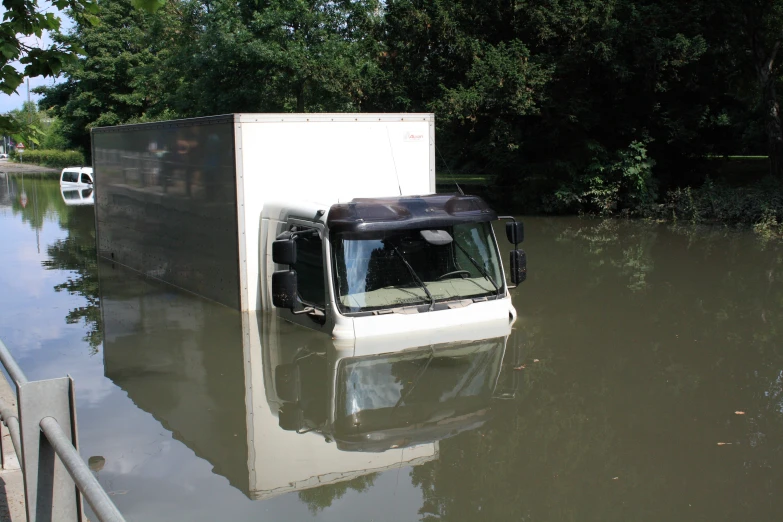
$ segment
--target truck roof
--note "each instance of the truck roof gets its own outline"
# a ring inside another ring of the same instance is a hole
[[[409,196],[378,198],[357,198],[349,202],[332,205],[326,222],[331,230],[347,232],[368,232],[390,230],[429,228],[437,228],[472,222],[484,222],[497,220],[497,213],[489,207],[483,199],[477,196],[453,194],[436,194],[423,196]]]

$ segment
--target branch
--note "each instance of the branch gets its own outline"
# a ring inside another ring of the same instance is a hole
[[[770,74],[772,71],[776,55],[781,45],[781,40],[775,41],[775,43],[766,64],[765,63],[765,68]]]

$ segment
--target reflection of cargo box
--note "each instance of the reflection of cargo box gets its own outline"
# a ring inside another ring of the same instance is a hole
[[[236,309],[249,310],[260,309],[267,288],[258,276],[266,253],[260,243],[262,211],[271,202],[284,207],[304,202],[341,203],[355,198],[435,193],[434,119],[428,114],[238,114],[176,121],[93,129],[92,141],[96,188],[96,223],[99,254],[138,271]]]

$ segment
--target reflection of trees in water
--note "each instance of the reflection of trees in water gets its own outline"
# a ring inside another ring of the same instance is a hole
[[[571,226],[564,229],[558,234],[558,241],[566,242],[573,241],[581,251],[588,254],[587,258],[588,265],[593,268],[610,267],[628,280],[627,285],[631,291],[643,291],[647,285],[647,275],[654,269],[651,250],[657,235],[657,225],[651,223],[637,222],[630,223],[615,219],[594,220],[586,219],[579,222],[577,226]],[[599,285],[603,274],[596,273],[594,283]]]
[[[517,400],[498,404],[497,414],[483,427],[440,442],[440,459],[412,469],[412,479],[423,492],[422,520],[661,520],[682,518],[684,512],[703,519],[773,519],[781,509],[783,409],[783,245],[760,241],[751,234],[719,230],[705,235],[653,224],[572,220],[542,220],[530,229],[527,248],[540,261],[516,297],[520,318],[514,327],[523,332],[527,362]]]
[[[301,491],[298,494],[300,500],[307,504],[309,510],[314,515],[326,508],[330,507],[334,501],[338,500],[344,496],[350,489],[360,493],[364,492],[372,487],[378,474],[372,473],[349,480],[326,485]]]
[[[92,353],[96,353],[102,341],[100,315],[99,296],[93,207],[87,206],[65,206],[62,200],[58,181],[42,180],[34,180],[30,183],[25,182],[25,190],[29,193],[34,189],[37,199],[37,209],[32,209],[31,200],[25,209],[15,203],[14,211],[23,213],[23,220],[27,221],[34,227],[41,227],[44,219],[56,216],[59,220],[60,227],[68,232],[67,238],[56,241],[46,249],[49,259],[41,263],[47,269],[71,272],[65,281],[55,286],[54,290],[58,292],[65,291],[72,295],[85,297],[86,303],[69,311],[66,317],[67,324],[83,323],[87,331],[84,340],[89,343]],[[34,184],[35,189],[28,188]]]
[[[58,180],[49,180],[24,178],[20,175],[9,175],[8,186],[3,186],[3,192],[7,194],[13,214],[20,215],[22,222],[27,223],[34,229],[40,230],[46,220],[54,220],[63,213],[67,212],[67,208],[62,200]],[[26,206],[22,205],[21,197],[23,193],[26,198]],[[5,185],[5,179],[2,184]]]
[[[47,252],[50,259],[42,263],[45,268],[74,272],[65,282],[55,285],[54,289],[58,292],[65,291],[72,295],[80,295],[86,299],[85,305],[70,310],[66,316],[66,323],[71,324],[83,322],[87,332],[84,340],[88,342],[91,348],[91,353],[97,353],[103,338],[100,319],[99,280],[97,274],[97,266],[94,230],[91,238],[69,231],[69,237],[59,240],[47,248]],[[84,210],[89,210],[92,214],[92,208],[78,208],[77,214]]]

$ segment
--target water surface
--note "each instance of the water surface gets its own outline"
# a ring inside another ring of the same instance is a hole
[[[95,260],[93,208],[66,204],[56,181],[0,178],[0,335],[31,380],[72,374],[76,383],[81,454],[93,458],[96,475],[128,520],[689,520],[778,520],[781,509],[783,450],[783,248],[743,232],[573,218],[526,218],[529,278],[513,295],[520,316],[510,332],[490,331],[393,356],[347,357],[329,340],[263,314],[240,314]],[[404,336],[389,345],[408,348]]]

